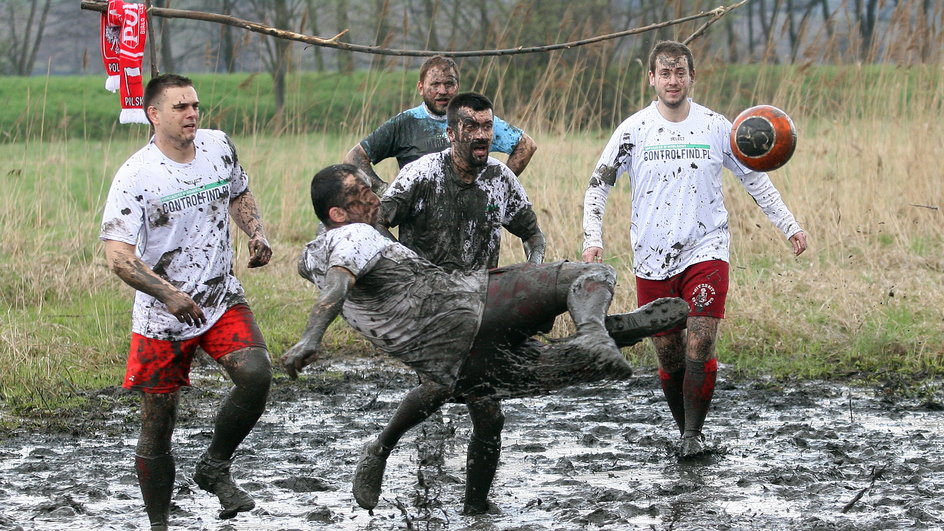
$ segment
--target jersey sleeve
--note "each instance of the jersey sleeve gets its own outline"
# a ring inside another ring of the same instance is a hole
[[[393,242],[383,236],[368,224],[356,223],[332,230],[337,232],[328,241],[326,271],[332,267],[343,267],[359,278],[368,272],[379,259],[382,251]]]
[[[230,187],[231,197],[234,198],[244,193],[248,188],[249,179],[248,175],[240,164],[236,148],[227,134],[221,133],[225,142],[225,149],[230,150],[233,165],[230,176]]]
[[[520,140],[523,134],[522,130],[509,124],[500,118],[495,116],[493,120],[493,140],[491,150],[495,152],[500,152],[508,154],[512,153]]]
[[[508,184],[507,189],[505,216],[503,226],[511,233],[523,240],[527,240],[540,230],[537,221],[536,214],[523,186],[518,179],[510,169],[503,167],[502,171]]]
[[[592,247],[603,247],[602,228],[606,205],[609,193],[619,176],[627,170],[634,145],[628,135],[618,128],[608,141],[590,177],[584,200],[584,214],[583,218],[584,240],[583,250]]]
[[[376,164],[388,158],[397,156],[399,149],[398,143],[399,139],[399,123],[402,113],[389,119],[363,139],[360,144],[369,158],[372,164]]]
[[[417,168],[429,168],[420,160],[409,164],[402,169],[384,192],[381,198],[381,221],[388,227],[394,227],[398,226],[413,215],[413,209],[417,206],[414,197],[418,183],[423,171]]]
[[[145,209],[140,195],[133,186],[135,171],[130,160],[117,173],[113,181],[105,204],[99,238],[103,240],[114,240],[133,245],[137,245],[137,238],[144,223]]]

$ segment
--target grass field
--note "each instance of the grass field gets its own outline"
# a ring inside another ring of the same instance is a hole
[[[944,93],[940,69],[880,69],[873,73],[850,67],[813,82],[798,68],[790,79],[755,72],[742,90],[769,96],[753,100],[789,109],[800,132],[800,143],[791,163],[770,175],[810,236],[811,249],[798,259],[732,176],[725,175],[726,204],[732,215],[732,289],[717,351],[729,374],[811,378],[859,377],[876,381],[908,380],[918,390],[922,381],[944,375],[944,219],[944,193],[939,158],[944,151],[944,127],[939,120]],[[146,140],[143,128],[132,127],[98,139],[68,132],[51,142],[25,133],[0,145],[0,334],[0,407],[20,413],[48,410],[82,400],[82,391],[120,383],[128,341],[132,292],[105,268],[97,233],[102,205],[115,169]],[[302,245],[313,237],[315,222],[305,195],[312,172],[336,161],[358,140],[358,132],[281,134],[247,134],[234,136],[243,165],[249,171],[275,253],[272,264],[260,270],[246,270],[245,237],[237,235],[237,268],[275,359],[297,339],[317,291],[295,274],[295,262]],[[581,206],[586,180],[610,132],[602,129],[563,135],[537,120],[526,121],[540,148],[522,179],[536,207],[549,244],[548,260],[578,259],[581,242]],[[621,279],[614,309],[634,308],[628,237],[629,189],[624,180],[612,194],[605,223],[608,261],[617,268]],[[371,350],[338,322],[327,337],[329,348]],[[722,111],[729,103],[717,84],[702,81],[695,98]],[[645,344],[629,349],[636,365],[653,366],[652,348]],[[506,237],[502,264],[522,259],[519,244]],[[58,107],[48,107],[42,124],[55,124]],[[380,118],[350,112],[351,120],[379,123]],[[394,164],[387,160],[379,172],[388,179],[394,175]],[[810,97],[807,87],[819,85],[822,97]],[[414,102],[408,91],[402,93],[403,107]],[[560,320],[557,333],[567,333],[568,322]]]

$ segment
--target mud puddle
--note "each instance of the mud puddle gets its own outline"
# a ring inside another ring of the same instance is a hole
[[[944,415],[938,401],[922,402],[887,397],[875,389],[851,389],[833,383],[813,382],[783,388],[761,381],[727,382],[723,368],[708,430],[713,453],[698,462],[680,463],[674,454],[677,436],[651,370],[626,383],[581,386],[545,398],[506,400],[502,460],[491,496],[503,513],[468,518],[459,514],[464,485],[465,449],[470,430],[464,405],[447,405],[440,415],[408,434],[389,460],[381,502],[372,515],[356,506],[350,493],[351,478],[361,444],[377,433],[415,377],[398,367],[377,359],[352,362],[326,361],[323,373],[295,382],[277,379],[266,414],[238,452],[233,475],[257,499],[257,508],[232,520],[218,520],[216,498],[196,488],[190,478],[194,463],[209,441],[212,414],[224,388],[217,372],[202,368],[184,397],[174,443],[178,469],[172,523],[179,529],[233,530],[354,529],[384,530],[765,529],[944,529]],[[87,429],[78,418],[72,434],[22,434],[0,441],[0,529],[109,530],[147,529],[132,464],[137,432],[137,410],[119,399],[104,420]]]

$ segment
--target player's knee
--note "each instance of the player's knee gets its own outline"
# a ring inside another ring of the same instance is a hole
[[[595,263],[585,264],[585,271],[580,276],[575,283],[574,288],[585,287],[589,283],[600,284],[604,284],[609,287],[611,291],[615,289],[616,281],[616,271],[612,266],[605,264]]]
[[[235,385],[263,396],[267,395],[272,379],[272,370],[268,352],[261,348],[248,348],[230,354],[224,363]]]

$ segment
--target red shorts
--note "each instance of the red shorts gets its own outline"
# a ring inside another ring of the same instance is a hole
[[[650,280],[636,277],[637,303],[641,306],[661,297],[679,297],[687,301],[691,308],[690,316],[703,316],[723,318],[729,282],[729,263],[719,260],[711,260],[692,265],[679,274],[663,280]],[[661,336],[682,330],[686,326],[681,326],[654,335]]]
[[[254,319],[253,313],[247,305],[241,304],[230,307],[207,332],[200,336],[181,341],[170,341],[148,338],[133,332],[123,387],[150,393],[170,393],[190,384],[189,375],[193,356],[198,346],[214,359],[217,360],[230,353],[247,348],[257,348],[266,349],[265,341]]]

